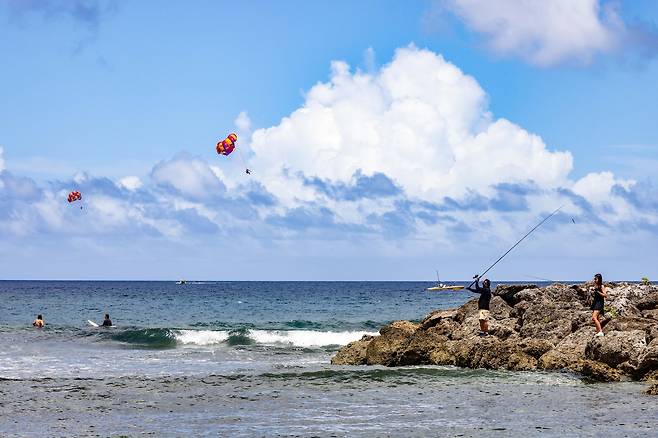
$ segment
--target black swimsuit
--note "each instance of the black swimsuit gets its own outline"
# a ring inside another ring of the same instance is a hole
[[[601,290],[597,288],[595,288],[594,293],[594,297],[593,302],[591,306],[591,310],[597,310],[601,312],[601,314],[604,310],[604,298],[601,294]]]

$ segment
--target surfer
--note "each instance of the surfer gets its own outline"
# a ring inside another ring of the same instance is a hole
[[[469,287],[466,289],[472,292],[481,294],[478,300],[478,308],[479,312],[478,316],[480,328],[480,336],[488,336],[488,322],[490,301],[492,296],[490,286],[490,279],[484,279],[481,288],[479,284],[480,277],[477,274],[474,278],[474,282],[475,288]]]
[[[41,314],[38,314],[36,319],[33,321],[32,325],[37,328],[43,328],[45,325],[43,318]]]
[[[109,314],[105,314],[103,323],[102,324],[103,327],[110,327],[113,325],[111,320]]]
[[[594,277],[593,296],[593,301],[591,306],[592,314],[592,320],[596,327],[597,332],[595,336],[598,337],[604,336],[602,329],[600,318],[604,311],[604,301],[607,295],[604,288],[601,274],[597,273]]]

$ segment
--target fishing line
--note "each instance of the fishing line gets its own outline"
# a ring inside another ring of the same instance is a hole
[[[549,219],[559,212],[565,205],[562,205],[545,218],[534,227],[510,248],[480,275],[475,277],[474,281],[468,286],[469,288],[474,285],[478,278],[482,277],[488,272],[499,262],[517,246],[538,228]]]

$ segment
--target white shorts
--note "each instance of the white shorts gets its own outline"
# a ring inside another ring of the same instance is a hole
[[[479,311],[479,315],[478,319],[483,321],[487,321],[489,316],[489,310],[486,310],[482,309],[480,310]]]

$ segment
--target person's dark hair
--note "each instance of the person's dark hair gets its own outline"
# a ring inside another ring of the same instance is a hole
[[[38,314],[37,317],[37,319],[43,319],[42,314]]]
[[[485,279],[483,282],[483,285],[487,287],[490,286],[491,283],[489,279]]]
[[[594,276],[597,286],[602,286],[603,283],[602,276],[600,273],[598,273]]]
[[[109,319],[110,318],[109,314],[105,314],[105,319]]]

